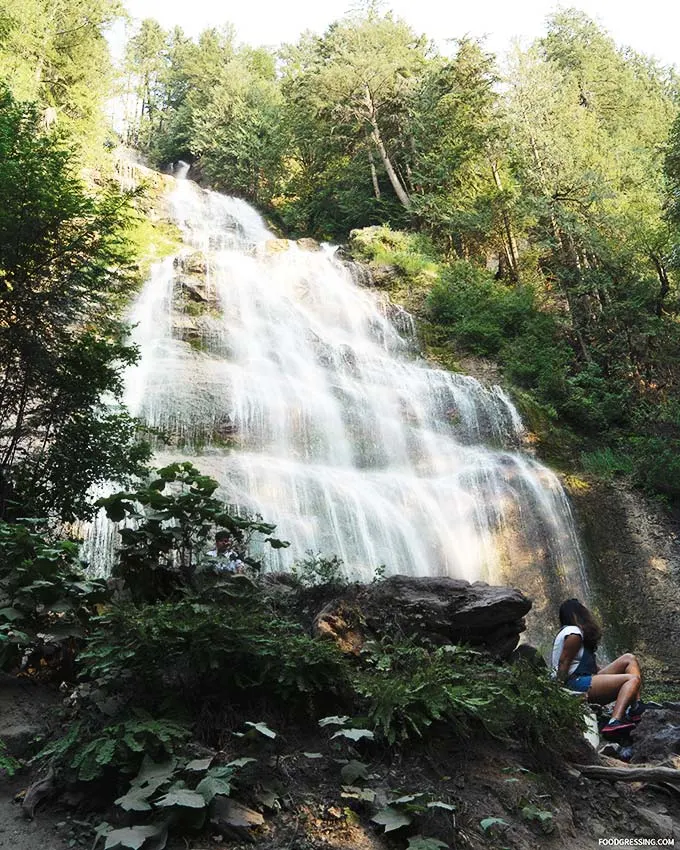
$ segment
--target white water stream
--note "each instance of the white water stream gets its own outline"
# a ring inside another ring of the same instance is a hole
[[[189,457],[202,471],[218,479],[224,499],[277,525],[276,535],[292,545],[269,555],[272,568],[286,568],[308,550],[341,556],[351,577],[370,581],[377,566],[385,565],[387,574],[440,575],[518,585],[540,604],[585,591],[585,571],[569,505],[556,475],[520,450],[523,424],[501,387],[485,387],[473,378],[433,368],[415,355],[412,331],[402,312],[395,323],[389,305],[372,289],[359,286],[330,249],[313,251],[274,239],[259,216],[247,203],[202,190],[188,180],[179,180],[170,200],[186,246],[182,253],[157,265],[132,310],[133,335],[142,352],[140,362],[126,376],[126,402],[131,412],[169,435],[171,447],[157,453],[156,465]],[[110,551],[110,534],[97,523],[86,549],[95,563]]]

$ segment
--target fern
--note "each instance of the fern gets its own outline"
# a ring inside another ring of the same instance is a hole
[[[87,782],[102,778],[110,767],[129,774],[137,771],[145,754],[161,760],[172,755],[176,747],[189,737],[189,731],[185,726],[167,719],[158,720],[147,717],[139,717],[95,731],[88,730],[82,722],[74,724],[66,735],[47,745],[34,759],[42,761],[50,758],[57,767],[74,774],[74,778]]]
[[[366,710],[374,729],[390,743],[423,736],[435,721],[445,722],[455,736],[466,736],[475,728],[497,735],[513,734],[521,736],[534,749],[555,750],[583,720],[577,707],[546,675],[526,667],[510,667],[494,664],[477,652],[453,647],[430,649],[406,643],[401,645],[371,644],[365,656],[365,667],[354,676],[355,690],[366,699]]]
[[[0,778],[4,775],[12,777],[21,766],[21,763],[15,758],[8,754],[5,742],[0,738]]]

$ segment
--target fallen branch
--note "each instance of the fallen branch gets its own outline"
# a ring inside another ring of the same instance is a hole
[[[47,776],[42,779],[35,782],[29,787],[22,801],[22,812],[25,818],[32,819],[34,814],[35,809],[42,799],[52,795],[56,790],[56,786],[54,780],[55,774],[52,766],[50,766]]]
[[[649,783],[663,783],[672,785],[676,790],[680,791],[680,770],[666,767],[613,767],[598,765],[575,765],[582,775],[594,778],[599,778],[611,781],[637,781]]]

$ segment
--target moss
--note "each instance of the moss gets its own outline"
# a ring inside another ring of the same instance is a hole
[[[423,319],[418,319],[417,324],[418,339],[424,356],[441,368],[453,372],[459,373],[463,371],[459,361],[461,354],[448,335],[442,333],[442,328]]]
[[[212,303],[195,301],[189,298],[185,297],[179,300],[178,308],[187,315],[193,318],[207,316],[211,318],[221,318],[222,314],[220,310]]]
[[[581,438],[557,421],[557,413],[552,407],[538,401],[532,393],[510,385],[508,389],[527,429],[534,435],[537,452],[541,459],[554,468],[566,473],[572,473],[580,469],[578,458],[583,443]]]
[[[134,255],[137,259],[140,280],[147,280],[152,265],[160,260],[177,252],[182,244],[181,234],[178,227],[172,223],[164,219],[153,220],[141,214],[135,217],[133,225],[127,234]]]

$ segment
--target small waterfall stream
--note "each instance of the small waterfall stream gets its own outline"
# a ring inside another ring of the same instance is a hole
[[[441,575],[520,586],[541,607],[566,595],[585,592],[585,569],[568,502],[556,475],[521,450],[522,422],[501,387],[485,387],[473,378],[433,368],[417,356],[410,320],[369,288],[359,286],[331,249],[303,250],[297,244],[275,239],[255,210],[242,201],[203,190],[188,180],[178,180],[170,202],[185,239],[180,254],[157,264],[132,309],[133,335],[141,350],[141,361],[127,375],[125,400],[131,412],[168,435],[169,443],[157,452],[157,465],[186,457],[220,482],[222,496],[230,503],[278,525],[276,535],[291,542],[290,548],[269,553],[271,568],[285,568],[307,550],[341,556],[350,577],[369,581],[380,564],[388,574]],[[87,544],[87,554],[94,563],[106,559],[112,534],[98,522]]]

